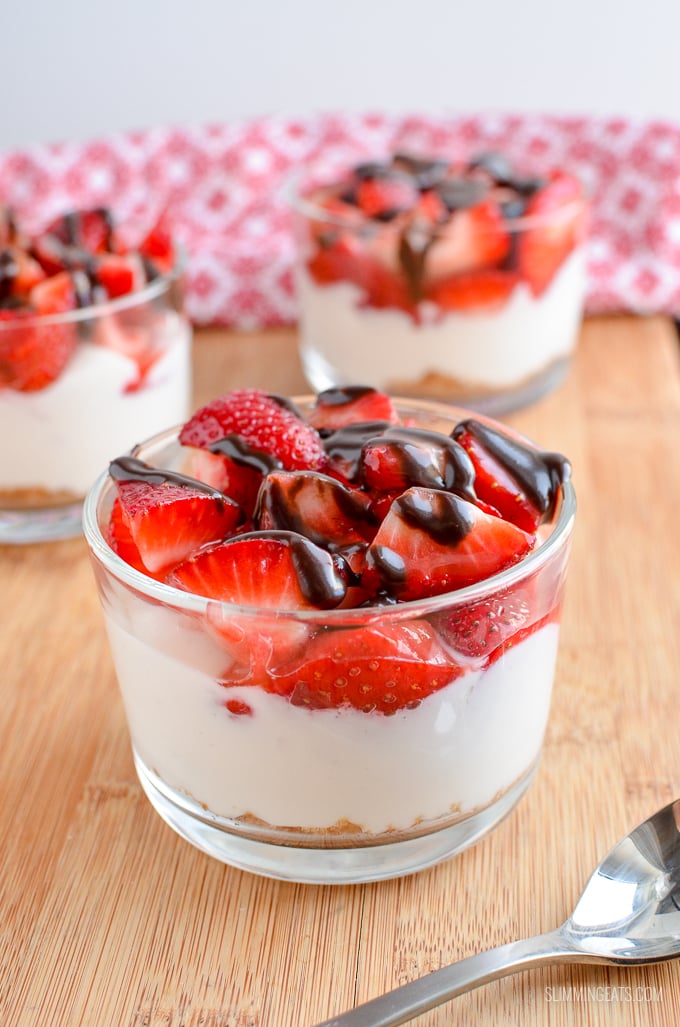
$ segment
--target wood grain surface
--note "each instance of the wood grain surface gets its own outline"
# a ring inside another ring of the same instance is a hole
[[[123,714],[84,541],[0,548],[2,698],[0,702],[0,1026],[19,1027],[304,1027],[478,949],[553,928],[565,918],[601,855],[637,822],[680,794],[679,670],[680,666],[680,366],[675,330],[664,319],[605,318],[586,323],[572,374],[555,393],[508,420],[545,446],[571,456],[579,508],[550,726],[538,776],[518,808],[489,838],[447,863],[406,879],[361,886],[317,887],[270,881],[229,868],[195,851],[165,826],[144,797],[135,777]],[[490,985],[418,1019],[422,1027],[456,1024],[571,1025],[680,1024],[680,965],[665,964],[645,969],[562,968],[534,971]],[[233,386],[257,385],[281,392],[306,392],[291,330],[246,336],[213,330],[198,333],[195,351],[196,403]]]

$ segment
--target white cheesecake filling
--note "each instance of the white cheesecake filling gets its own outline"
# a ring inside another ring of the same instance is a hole
[[[0,490],[40,489],[49,492],[67,492],[82,496],[112,459],[171,424],[179,423],[187,418],[190,399],[191,330],[183,319],[169,313],[158,327],[156,345],[164,351],[140,388],[126,391],[139,375],[137,363],[123,353],[103,345],[81,342],[61,376],[44,389],[32,392],[0,389],[0,437],[6,440],[0,455]]]
[[[146,765],[172,789],[191,797],[214,814],[235,819],[248,814],[273,825],[319,830],[348,821],[371,833],[408,829],[421,820],[435,820],[456,812],[469,813],[487,806],[526,772],[539,755],[548,715],[558,640],[558,626],[551,623],[515,646],[485,671],[471,670],[415,707],[387,717],[350,708],[310,710],[253,686],[222,687],[217,682],[229,660],[198,623],[153,605],[136,602],[134,619],[105,603],[107,629],[135,750]],[[234,715],[224,707],[228,699],[242,700],[252,709],[251,715]]]
[[[343,282],[320,286],[302,269],[298,275],[298,293],[300,308],[300,343],[303,362],[315,388],[325,388],[332,384],[364,383],[388,390],[394,382],[417,382],[429,375],[442,375],[474,390],[480,387],[495,391],[524,383],[572,351],[578,337],[586,286],[584,248],[579,248],[570,255],[543,294],[536,298],[525,283],[519,282],[504,305],[489,311],[443,312],[431,304],[420,304],[421,322],[417,324],[407,313],[394,309],[376,309],[362,305],[362,292],[354,285]]]

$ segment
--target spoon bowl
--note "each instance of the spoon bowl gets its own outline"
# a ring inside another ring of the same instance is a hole
[[[634,829],[607,854],[590,877],[574,910],[568,919],[554,931],[491,949],[442,968],[327,1021],[316,1027],[395,1027],[461,994],[498,978],[541,965],[575,963],[598,963],[612,965],[642,965],[673,959],[680,955],[680,800],[676,800],[654,814]]]

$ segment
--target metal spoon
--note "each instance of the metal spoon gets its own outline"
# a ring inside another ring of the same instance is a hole
[[[602,861],[589,880],[570,918],[556,930],[531,938],[506,944],[444,967],[323,1023],[316,1027],[396,1027],[460,994],[501,977],[545,964],[598,963],[618,966],[648,964],[680,956],[680,800],[676,800],[647,819],[616,845]]]

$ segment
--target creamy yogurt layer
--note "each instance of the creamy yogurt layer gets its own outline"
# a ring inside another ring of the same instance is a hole
[[[421,323],[399,309],[379,309],[365,305],[360,288],[346,281],[320,286],[301,268],[297,282],[301,307],[301,355],[307,375],[316,389],[361,380],[383,389],[415,385],[435,376],[441,377],[445,388],[447,378],[471,393],[511,388],[525,383],[571,353],[575,345],[581,320],[585,281],[584,249],[580,247],[570,255],[543,294],[536,298],[524,282],[519,282],[504,305],[487,312],[443,312],[432,304],[420,304]]]
[[[226,818],[254,817],[269,824],[314,831],[350,823],[371,834],[407,830],[420,822],[483,809],[525,774],[539,755],[548,714],[558,639],[558,625],[552,622],[517,644],[485,670],[472,669],[412,709],[403,709],[388,717],[351,708],[307,709],[255,686],[223,687],[216,680],[228,659],[196,623],[158,607],[136,605],[133,635],[116,603],[106,610],[107,629],[136,754],[168,787]],[[246,703],[252,712],[235,716],[224,706],[228,699]]]
[[[167,313],[162,327],[154,328],[158,349],[164,351],[139,389],[129,389],[139,375],[137,363],[123,353],[103,345],[81,342],[64,372],[48,386],[33,393],[4,389],[0,395],[0,433],[12,443],[4,447],[0,463],[0,492],[30,489],[83,495],[113,455],[142,441],[167,424],[180,422],[187,415],[190,375],[190,331],[185,322],[174,313]]]

